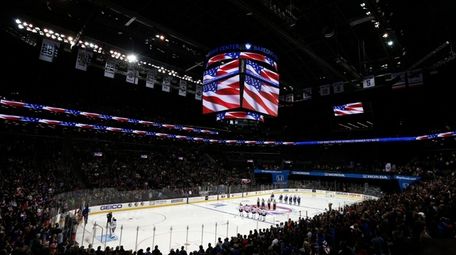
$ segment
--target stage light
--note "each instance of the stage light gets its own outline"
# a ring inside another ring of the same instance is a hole
[[[364,2],[360,4],[361,7],[365,7],[366,4]]]
[[[73,41],[73,37],[69,36],[68,39],[69,41]]]
[[[381,36],[384,38],[388,38],[389,34],[388,36],[388,33],[385,33]]]
[[[18,28],[21,29],[25,28],[24,27],[22,24],[18,24]]]
[[[137,56],[133,54],[131,54],[126,57],[126,58],[129,63],[132,63],[137,62]]]
[[[166,38],[162,35],[160,35],[160,40],[164,40]]]
[[[393,47],[394,42],[391,40],[390,39],[387,43],[387,45],[391,47],[392,45]]]
[[[23,23],[18,19],[17,19],[14,21],[18,24]]]
[[[366,13],[367,16],[370,16],[372,14],[370,13],[372,12],[368,11]]]

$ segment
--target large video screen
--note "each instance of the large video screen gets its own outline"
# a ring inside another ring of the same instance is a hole
[[[337,116],[343,116],[356,114],[360,114],[364,113],[364,110],[362,102],[354,102],[356,103],[352,103],[341,105],[335,106],[333,107],[334,115]]]
[[[238,108],[240,107],[240,78],[238,74],[229,78],[207,83],[203,85],[203,114],[218,112]]]
[[[235,75],[239,73],[239,63],[240,63],[239,59],[237,59],[213,68],[209,69],[204,72],[203,79],[203,84],[204,84]]]
[[[279,86],[274,85],[263,80],[246,75],[244,83],[243,95],[242,108],[265,114],[272,116],[278,116],[279,92]]]

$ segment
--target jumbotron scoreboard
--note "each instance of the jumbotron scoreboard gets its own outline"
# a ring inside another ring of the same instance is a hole
[[[217,120],[231,119],[259,121],[263,121],[265,115],[275,117],[278,115],[279,93],[280,88],[278,68],[276,55],[266,48],[248,44],[236,44],[223,46],[210,51],[207,57],[206,69],[203,78],[203,114],[216,113]]]

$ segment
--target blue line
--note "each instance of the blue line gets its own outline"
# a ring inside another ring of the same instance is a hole
[[[218,212],[227,214],[235,216],[239,216],[238,214],[230,213],[225,211],[221,211],[216,209],[206,207],[194,204],[188,204],[191,205],[202,208],[215,211]],[[277,225],[274,223],[272,223],[268,221],[263,221],[252,219],[253,218],[244,217],[245,219],[249,219],[255,221],[267,223],[273,225]]]

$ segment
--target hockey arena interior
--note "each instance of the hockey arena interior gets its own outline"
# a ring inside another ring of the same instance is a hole
[[[186,0],[146,1],[94,0],[19,0],[2,2],[0,27],[2,54],[0,96],[0,255],[229,255],[331,255],[456,254],[456,141],[455,58],[456,20],[452,1],[334,0],[222,0],[218,1]]]

